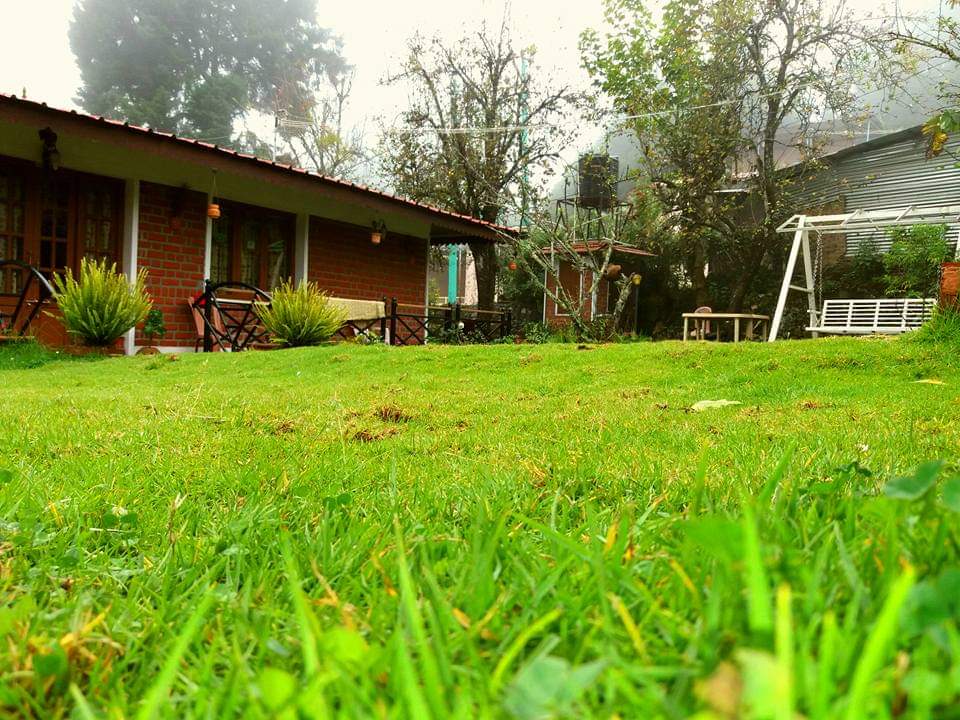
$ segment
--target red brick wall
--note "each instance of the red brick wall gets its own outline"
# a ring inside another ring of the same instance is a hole
[[[139,267],[148,270],[148,288],[156,308],[162,311],[167,331],[165,337],[155,344],[166,346],[194,346],[196,329],[186,300],[201,288],[203,279],[206,217],[206,197],[201,193],[185,191],[177,188],[143,182],[140,187],[140,200],[138,258]],[[142,334],[138,329],[137,344],[146,344]],[[179,215],[175,215],[175,208],[180,205]]]
[[[375,300],[396,297],[400,303],[423,305],[425,301],[427,261],[427,240],[389,233],[380,245],[370,243],[370,229],[311,217],[310,222],[308,261],[308,278],[334,297]]]

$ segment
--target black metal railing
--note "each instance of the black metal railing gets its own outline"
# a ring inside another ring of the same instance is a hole
[[[383,316],[376,318],[347,320],[334,336],[345,340],[374,341],[396,346],[424,345],[429,342],[463,344],[468,343],[488,343],[502,340],[512,335],[512,317],[510,309],[489,311],[466,307],[459,304],[440,306],[406,304],[383,297]],[[254,347],[266,346],[269,340],[260,322],[259,309],[272,301],[269,294],[253,286],[235,282],[213,284],[207,281],[204,290],[191,302],[191,308],[199,320],[197,346],[208,352],[215,349],[235,352]]]
[[[387,315],[385,324],[388,332],[382,335],[383,341],[393,345],[422,345],[430,342],[453,343],[488,343],[502,340],[512,335],[512,317],[509,309],[489,311],[466,307],[459,304],[440,306],[402,304],[393,298],[387,306],[384,298]]]

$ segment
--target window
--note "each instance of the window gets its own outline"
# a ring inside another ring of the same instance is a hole
[[[80,235],[83,246],[83,257],[94,260],[104,260],[109,264],[118,262],[118,256],[120,215],[119,210],[120,202],[118,188],[104,183],[89,182],[84,184],[79,190],[80,220]]]
[[[225,210],[219,219],[213,223],[211,245],[211,254],[210,277],[211,282],[216,283],[226,282],[230,280],[232,245],[230,220]]]
[[[214,222],[211,241],[211,256],[210,279],[213,283],[238,281],[270,291],[289,277],[291,268],[290,253],[294,225],[292,216],[252,207],[232,203],[221,205],[221,217]]]
[[[121,181],[62,170],[46,174],[31,163],[0,160],[0,259],[20,260],[35,266],[49,278],[70,268],[77,273],[81,257],[104,259],[109,263],[118,263],[120,259],[120,243],[123,206],[123,185]],[[26,276],[19,269],[10,268],[0,271],[0,295],[18,295]]]
[[[26,225],[25,219],[26,211],[26,195],[24,178],[11,171],[0,167],[0,259],[9,260],[24,260]],[[22,291],[23,274],[19,269],[10,267],[0,271],[0,294],[18,294]]]
[[[40,211],[39,258],[38,267],[49,279],[55,273],[62,273],[72,262],[70,251],[74,243],[74,235],[71,231],[71,195],[69,183],[58,178],[45,181],[40,195]]]

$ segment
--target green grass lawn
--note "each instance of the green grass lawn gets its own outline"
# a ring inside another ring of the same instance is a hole
[[[575,345],[401,348],[338,346],[264,353],[68,360],[28,347],[0,351],[0,714],[31,717],[425,717],[815,718],[960,717],[960,612],[959,511],[960,358],[957,345],[870,339],[787,342],[773,345],[635,344],[577,349]],[[693,412],[693,403],[720,398],[741,403]]]

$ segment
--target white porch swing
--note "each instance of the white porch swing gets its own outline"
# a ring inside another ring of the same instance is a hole
[[[872,334],[897,334],[918,328],[929,318],[937,299],[924,298],[824,299],[822,310],[818,312],[817,288],[821,286],[822,256],[822,236],[828,234],[851,234],[882,230],[886,228],[924,224],[938,224],[953,225],[960,222],[960,206],[917,207],[911,206],[904,209],[857,211],[841,214],[810,216],[794,215],[776,229],[781,233],[795,233],[768,338],[771,342],[777,339],[788,295],[791,290],[805,293],[808,299],[809,325],[806,329],[816,337],[822,334],[859,335]],[[804,266],[804,285],[792,284],[798,256],[802,250]],[[810,242],[810,232],[817,233],[817,264],[814,268]]]

